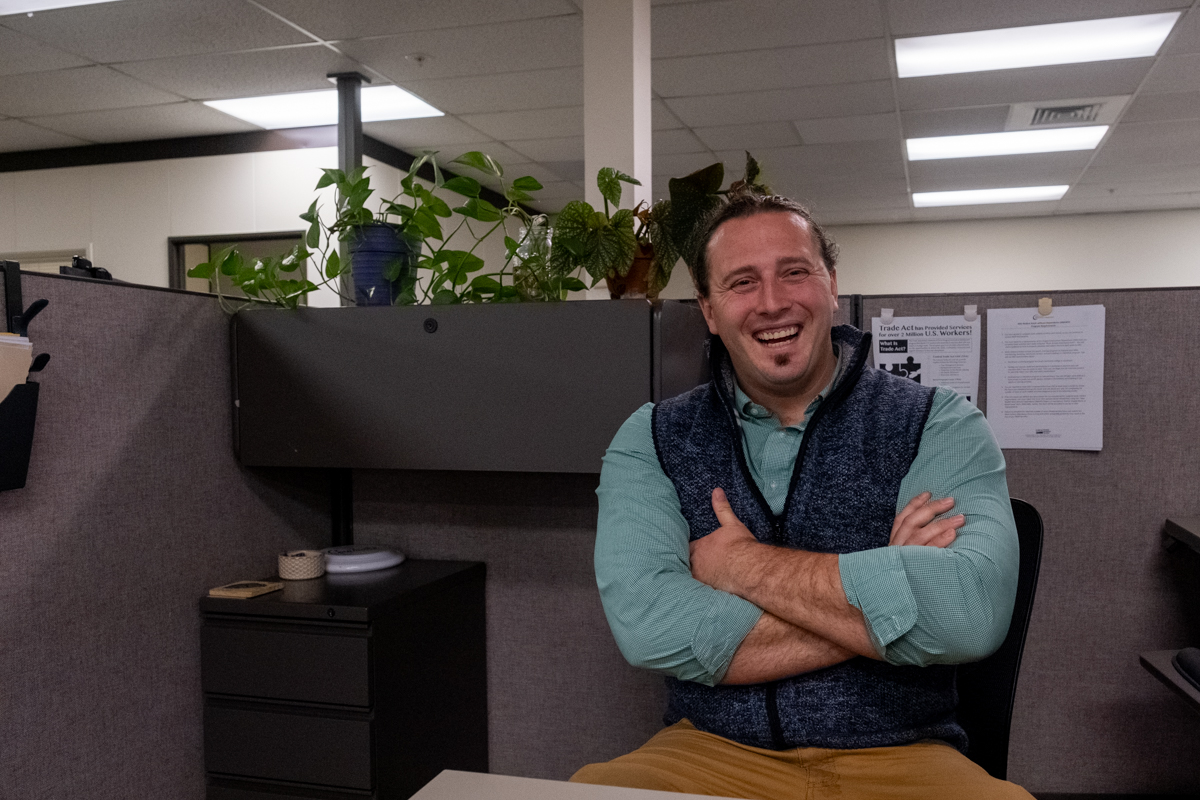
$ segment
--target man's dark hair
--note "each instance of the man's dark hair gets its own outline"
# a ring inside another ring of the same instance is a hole
[[[749,217],[769,213],[781,213],[794,214],[807,222],[814,243],[818,248],[825,266],[830,272],[835,268],[838,255],[838,247],[804,205],[783,196],[746,193],[738,195],[712,213],[702,227],[696,241],[696,247],[688,263],[696,290],[703,298],[709,295],[709,268],[707,248],[717,229],[724,223],[732,219]]]

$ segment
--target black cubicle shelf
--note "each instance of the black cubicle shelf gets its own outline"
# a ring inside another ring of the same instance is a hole
[[[708,331],[694,302],[670,301],[655,307],[644,301],[627,301],[279,310],[255,308],[233,317],[235,443],[241,462],[247,466],[598,473],[602,455],[621,423],[640,405],[682,392],[706,380],[703,343]]]
[[[230,614],[243,616],[322,620],[336,622],[368,622],[389,612],[392,604],[412,602],[419,599],[436,584],[439,591],[477,578],[475,573],[484,571],[483,564],[470,562],[409,560],[389,569],[358,573],[329,574],[323,579],[284,581],[282,590],[246,599],[204,596],[199,603],[203,614]],[[270,576],[262,580],[279,580]]]

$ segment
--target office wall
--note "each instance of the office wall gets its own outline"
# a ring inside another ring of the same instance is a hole
[[[337,167],[337,148],[325,147],[28,171],[0,173],[0,258],[11,258],[12,253],[67,250],[83,254],[90,250],[94,265],[107,268],[118,280],[151,286],[168,287],[168,237],[220,235],[303,230],[306,224],[298,218],[319,195],[322,209],[331,209],[334,197],[332,188],[314,193],[321,169]],[[398,195],[401,171],[367,157],[374,193],[371,203]],[[476,251],[490,264],[503,263],[503,237],[493,236]],[[337,294],[325,289],[309,296],[313,306],[338,306]],[[471,244],[463,232],[456,241]],[[448,194],[453,206],[462,198]],[[472,223],[481,233],[488,226]]]
[[[841,247],[839,290],[844,293],[895,294],[1031,291],[1200,286],[1200,209],[875,225],[832,226],[830,232]]]
[[[320,476],[245,471],[237,463],[232,450],[227,319],[211,297],[30,274],[23,277],[25,302],[44,297],[51,303],[30,326],[35,350],[53,356],[43,375],[28,487],[0,494],[0,798],[163,798],[199,800],[204,797],[197,599],[212,585],[273,574],[276,554],[286,548],[320,546],[329,536],[326,488]]]

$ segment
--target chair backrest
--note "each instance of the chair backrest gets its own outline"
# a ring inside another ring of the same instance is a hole
[[[991,656],[981,661],[959,666],[957,670],[958,718],[969,739],[967,755],[995,778],[1006,779],[1010,729],[1017,679],[1037,583],[1042,549],[1043,527],[1041,517],[1033,506],[1023,500],[1011,499],[1016,524],[1020,550],[1018,585],[1012,617],[1007,635],[1001,647]]]

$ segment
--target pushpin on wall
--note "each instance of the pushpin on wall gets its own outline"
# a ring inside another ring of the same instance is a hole
[[[894,316],[894,310],[889,308],[881,308],[881,324],[885,326],[893,324]]]
[[[1049,316],[1052,312],[1052,301],[1050,297],[1039,298],[1038,305],[1038,311],[1039,315],[1044,317]]]
[[[974,322],[978,317],[978,305],[964,305],[964,318],[966,322]]]

